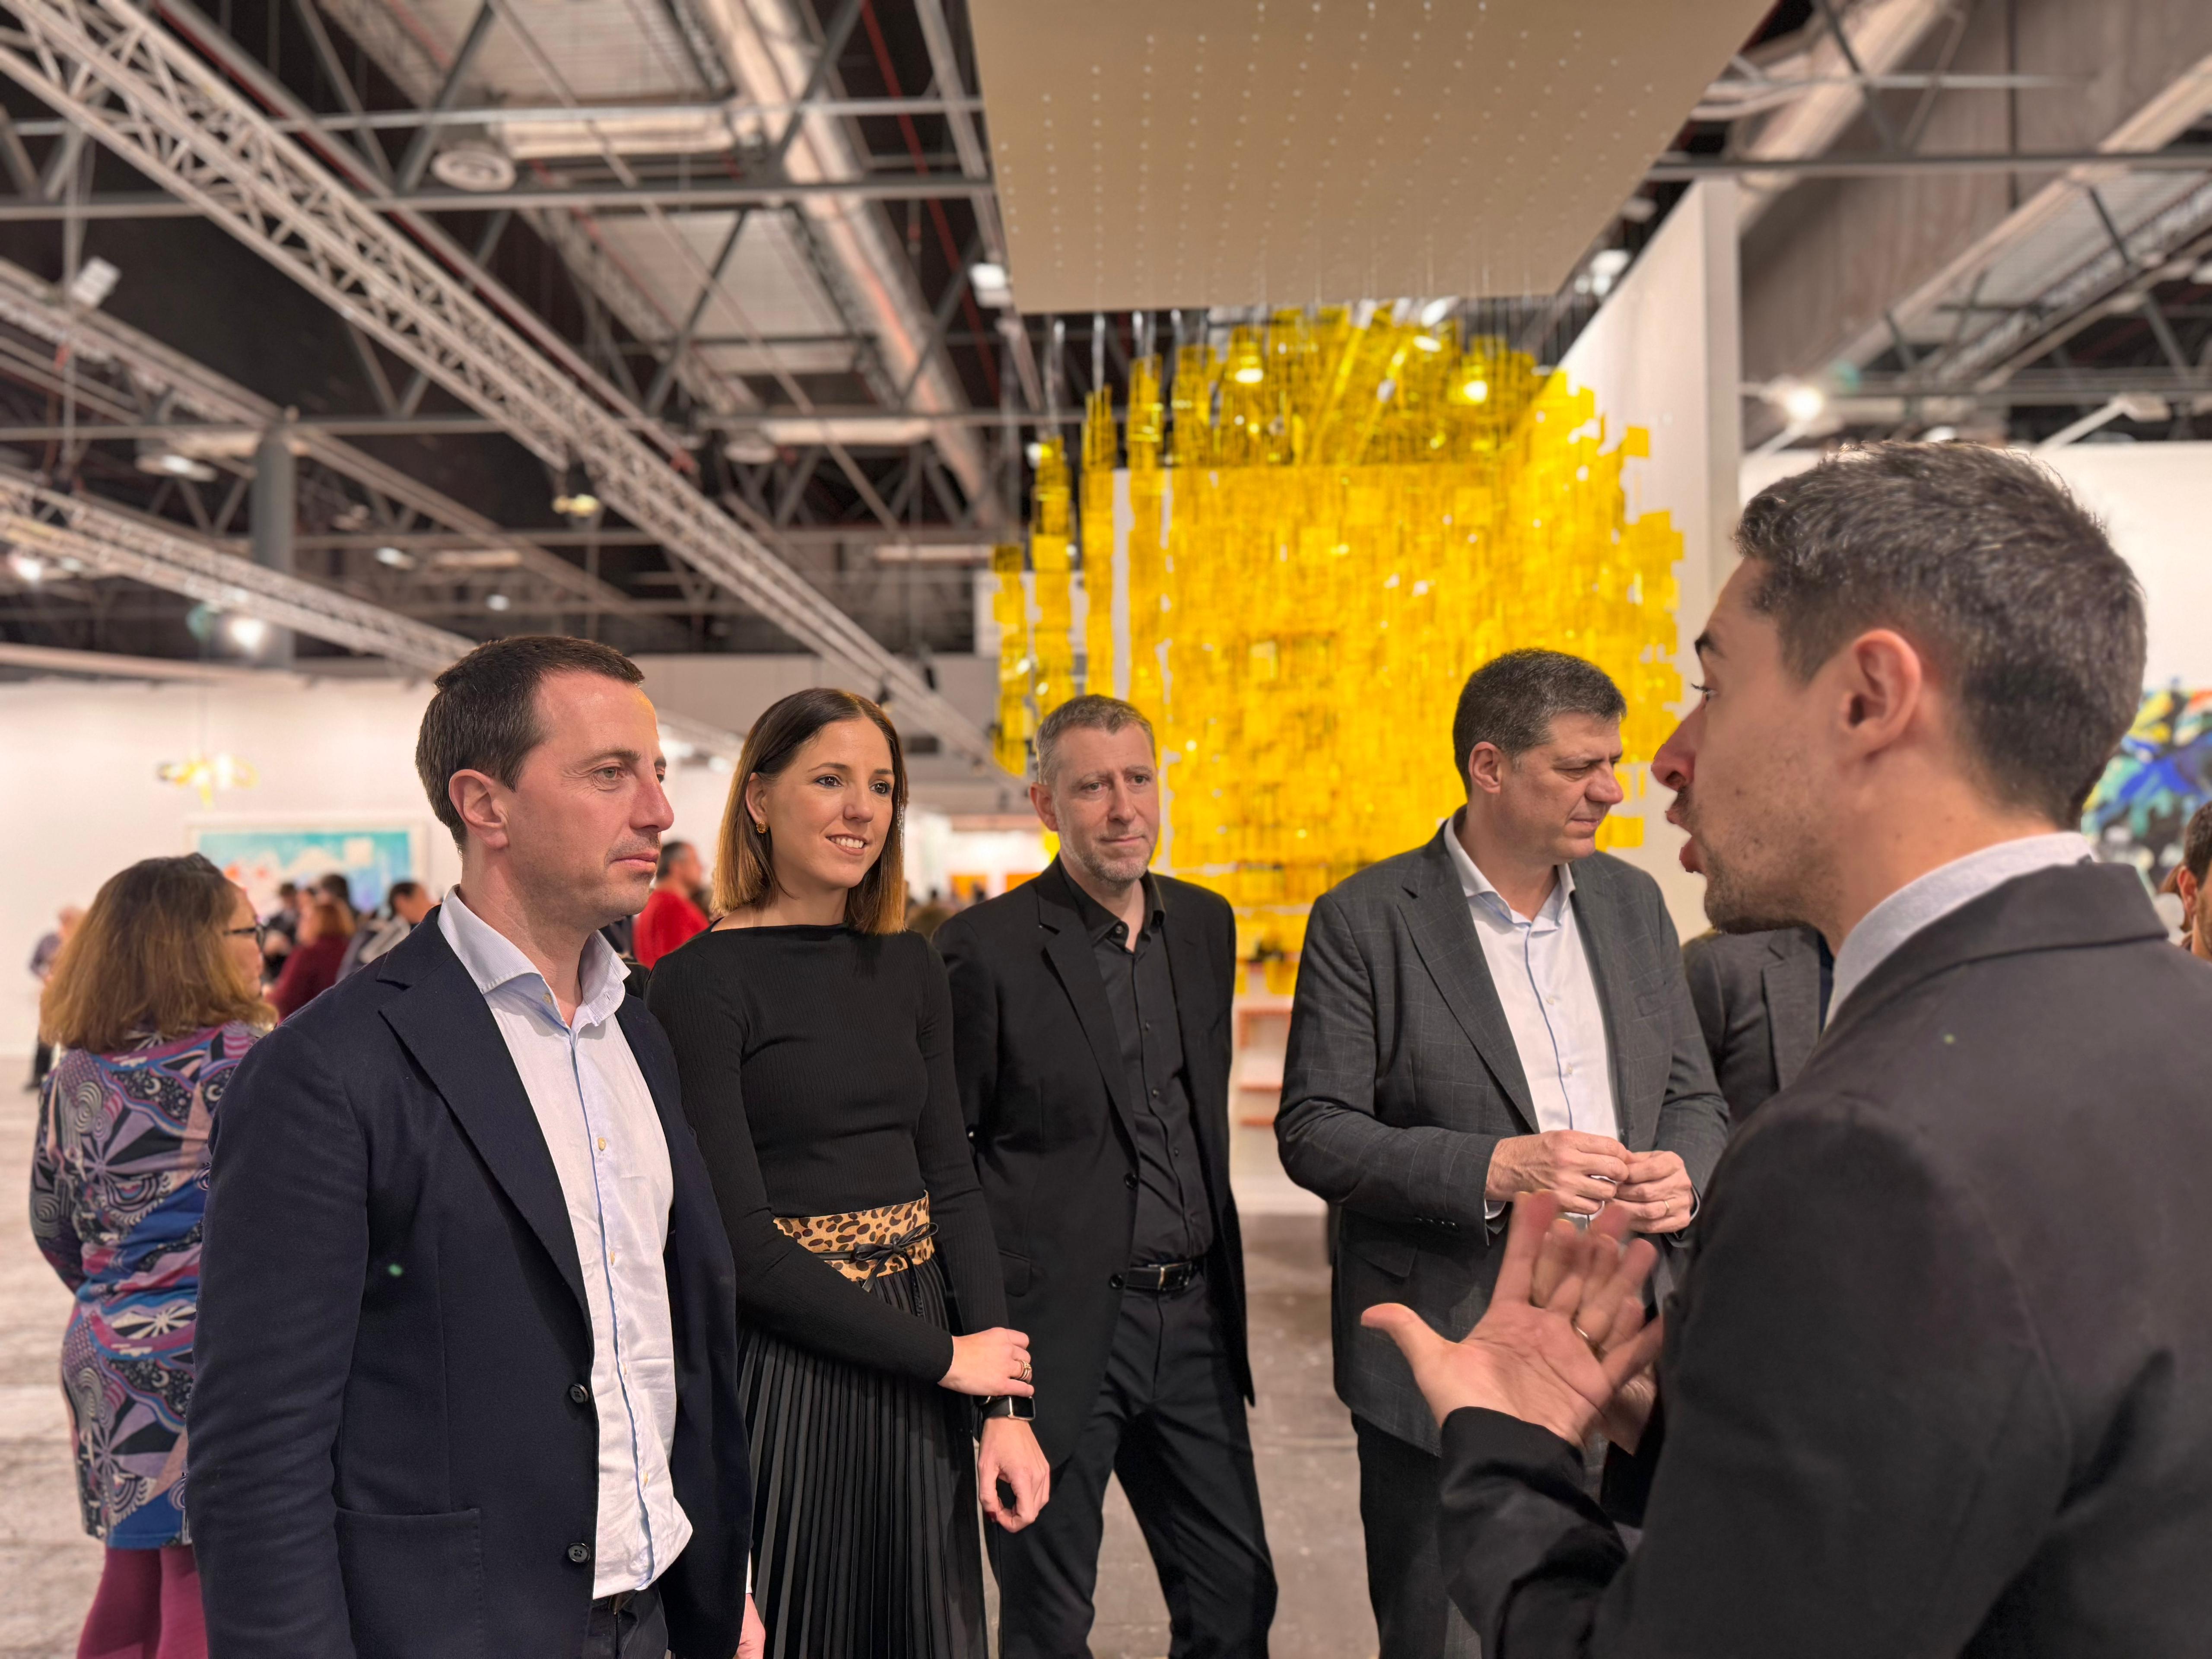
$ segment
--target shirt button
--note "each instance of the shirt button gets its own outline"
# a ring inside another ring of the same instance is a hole
[[[598,1138],[597,1146],[603,1152],[606,1150],[607,1143],[605,1137]]]
[[[1572,1075],[1576,1070],[1572,1063],[1567,1063],[1564,1067],[1565,1075]]]
[[[592,1547],[580,1540],[568,1546],[566,1552],[568,1559],[573,1564],[582,1565],[590,1562],[592,1553]]]
[[[1124,1180],[1125,1187],[1133,1190],[1139,1186],[1138,1177],[1133,1174],[1125,1175]]]
[[[580,1407],[591,1403],[592,1396],[589,1388],[582,1382],[572,1383],[568,1391],[568,1396],[574,1404]]]

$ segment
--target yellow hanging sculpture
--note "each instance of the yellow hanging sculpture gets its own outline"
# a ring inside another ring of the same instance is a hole
[[[1425,840],[1459,793],[1449,731],[1459,688],[1474,665],[1516,646],[1547,646],[1588,657],[1610,672],[1629,701],[1623,741],[1630,763],[1647,761],[1668,731],[1682,687],[1673,659],[1679,535],[1662,512],[1629,520],[1620,476],[1624,459],[1649,453],[1641,428],[1609,434],[1592,398],[1494,338],[1468,340],[1383,314],[1362,328],[1340,310],[1277,313],[1266,330],[1235,330],[1224,353],[1183,348],[1164,410],[1157,359],[1133,366],[1126,424],[1129,526],[1125,544],[1126,634],[1114,629],[1113,422],[1109,403],[1093,398],[1085,429],[1080,530],[1086,605],[1084,688],[1125,696],[1155,720],[1168,800],[1161,866],[1218,890],[1237,907],[1243,953],[1268,961],[1270,983],[1286,989],[1310,902],[1356,869]],[[1025,601],[1018,549],[1000,549],[996,615],[1002,630],[1000,757],[1018,771],[1036,718],[1074,693],[1068,594],[1068,478],[1060,445],[1048,442],[1037,471],[1030,557],[1035,606]],[[1601,845],[1638,845],[1640,819],[1609,819]]]

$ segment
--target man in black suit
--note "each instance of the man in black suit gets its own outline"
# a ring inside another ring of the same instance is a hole
[[[1439,1468],[1436,1424],[1398,1350],[1359,1322],[1370,1305],[1408,1301],[1455,1336],[1480,1316],[1498,1269],[1492,1239],[1517,1193],[1552,1191],[1584,1216],[1609,1208],[1656,1237],[1684,1241],[1727,1133],[1727,1119],[1682,975],[1676,938],[1655,881],[1595,848],[1598,825],[1623,793],[1614,775],[1625,701],[1610,678],[1592,664],[1555,652],[1523,649],[1484,664],[1464,686],[1451,737],[1467,802],[1425,846],[1373,865],[1322,896],[1311,911],[1301,961],[1276,1134],[1289,1176],[1339,1207],[1333,1294],[1337,1389],[1355,1418],[1370,1589],[1385,1659],[1473,1659],[1473,1635],[1449,1604],[1436,1547]]]
[[[1241,1243],[1230,1188],[1227,1110],[1236,924],[1228,903],[1205,889],[1147,872],[1158,834],[1159,801],[1152,727],[1131,704],[1089,695],[1053,710],[1039,727],[1032,804],[1062,842],[1060,859],[1035,881],[947,919],[934,937],[952,981],[956,1062],[965,1112],[1005,1266],[1011,1316],[1032,1337],[1037,1435],[1053,1466],[1053,1500],[1028,1530],[989,1537],[1001,1598],[1000,1653],[1007,1659],[1082,1659],[1088,1650],[1107,1477],[1117,1474],[1149,1543],[1171,1617],[1176,1658],[1263,1656],[1276,1598],[1244,1413],[1252,1389],[1246,1345]]]
[[[2034,1659],[2203,1650],[2212,1608],[2202,1553],[2212,1524],[2212,1282],[2202,1267],[2203,1171],[2212,1165],[2212,974],[2172,947],[2133,869],[2091,863],[2078,809],[2135,713],[2146,651],[2142,595],[2097,524],[2025,457],[1953,444],[1877,446],[1776,483],[1747,507],[1737,538],[1743,555],[1698,641],[1705,696],[1657,758],[1708,872],[1707,911],[1725,929],[1806,922],[1837,945],[1832,1014],[1803,1071],[1732,1144],[1716,1176],[1693,1265],[1659,1335],[1632,1295],[1649,1249],[1545,1235],[1541,1211],[1516,1218],[1510,1279],[1465,1344],[1446,1343],[1404,1308],[1371,1312],[1405,1345],[1443,1428],[1448,1475],[1443,1538],[1455,1593],[1492,1651],[1531,1659],[1589,1654],[1739,1656],[2000,1655]],[[1581,1437],[1601,1415],[1617,1446],[1634,1449],[1613,1494],[1644,1528],[1634,1554],[1578,1487]]]
[[[1740,933],[1710,932],[1686,943],[1681,954],[1692,1002],[1733,1128],[1740,1129],[1757,1107],[1795,1079],[1819,1037],[1831,991],[1833,959],[1824,939],[1811,928],[1795,927]],[[1686,863],[1694,856],[1694,843],[1685,843]]]
[[[191,1419],[187,1498],[212,1651],[231,1659],[720,1659],[759,1649],[746,1589],[750,1492],[737,1376],[733,1267],[711,1188],[679,1104],[673,1054],[596,929],[643,904],[670,813],[653,712],[627,658],[584,641],[520,636],[483,646],[438,678],[416,757],[433,808],[461,844],[462,882],[404,942],[255,1046],[216,1115]]]

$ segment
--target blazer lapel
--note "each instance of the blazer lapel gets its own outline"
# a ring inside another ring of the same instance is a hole
[[[1055,865],[1030,884],[1036,892],[1041,922],[1046,932],[1045,956],[1071,1002],[1124,1129],[1133,1134],[1126,1073],[1118,1035],[1093,953],[1093,947],[1079,914],[1064,890],[1065,877]]]
[[[548,1253],[588,1319],[588,1305],[566,1200],[535,1114],[499,1029],[476,985],[432,921],[426,921],[393,956],[410,958],[386,975],[410,983],[410,993],[387,1006],[384,1017],[426,1073],[501,1188]],[[418,938],[425,948],[409,950]]]
[[[1510,1026],[1496,991],[1457,877],[1441,839],[1450,829],[1448,823],[1422,860],[1418,884],[1408,884],[1407,912],[1414,943],[1447,1006],[1496,1079],[1524,1127],[1534,1133],[1536,1121],[1532,1098]]]
[[[1625,1142],[1632,1148],[1647,1148],[1655,1143],[1666,1087],[1663,1072],[1653,1088],[1638,1077],[1635,1061],[1646,1052],[1644,1027],[1647,1019],[1631,994],[1627,966],[1637,959],[1602,866],[1586,860],[1577,868],[1571,897],[1582,943],[1604,1015],[1613,1068],[1616,1103]]]
[[[1227,1077],[1215,1075],[1207,1036],[1224,997],[1207,957],[1206,942],[1187,912],[1180,915],[1171,884],[1161,881],[1159,890],[1165,915],[1165,940],[1194,1119],[1205,1170],[1210,1182],[1214,1170],[1227,1170],[1226,1121]]]
[[[1820,966],[1818,952],[1802,930],[1792,930],[1774,944],[1775,958],[1762,969],[1762,981],[1768,1013],[1769,1031],[1778,1088],[1788,1088],[1802,1067],[1820,1033]]]

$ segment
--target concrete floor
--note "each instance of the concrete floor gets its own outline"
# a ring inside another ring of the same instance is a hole
[[[27,1063],[18,1057],[0,1057],[0,1581],[9,1590],[0,1600],[0,1659],[70,1659],[100,1571],[102,1548],[83,1533],[79,1518],[68,1413],[58,1380],[59,1342],[70,1313],[71,1297],[32,1243],[27,1217],[28,1164],[35,1124],[35,1096],[19,1087]]]
[[[1350,1420],[1330,1388],[1327,1272],[1319,1203],[1289,1185],[1275,1163],[1271,1131],[1237,1130],[1233,1174],[1244,1221],[1253,1360],[1260,1395],[1252,1419],[1257,1470],[1281,1594],[1270,1650],[1276,1659],[1368,1659],[1376,1650],[1357,1516],[1357,1471]],[[57,1377],[58,1356],[71,1299],[30,1242],[26,1200],[35,1097],[16,1087],[25,1068],[21,1059],[0,1056],[0,1659],[70,1659],[102,1556],[78,1523],[67,1413]],[[1134,1520],[1117,1488],[1111,1493],[1092,1645],[1095,1659],[1158,1659],[1168,1652],[1168,1624],[1152,1563]]]

